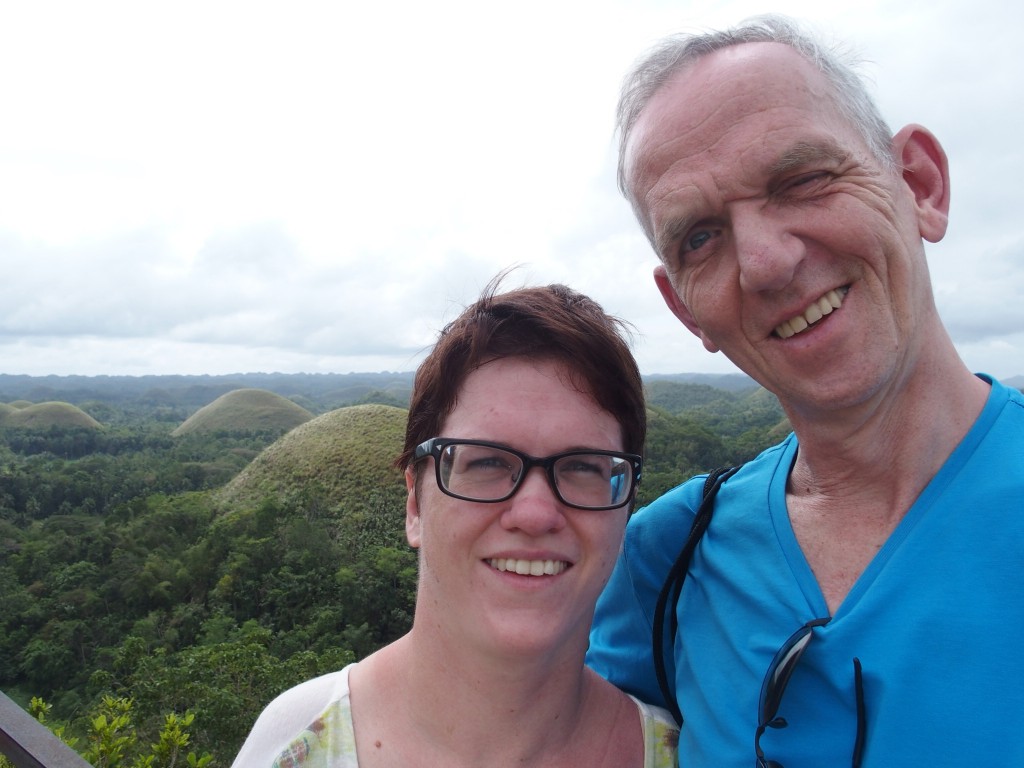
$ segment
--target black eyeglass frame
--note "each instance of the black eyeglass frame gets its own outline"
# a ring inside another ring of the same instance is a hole
[[[562,504],[571,508],[589,511],[608,511],[622,508],[633,500],[641,478],[643,458],[633,453],[595,449],[580,449],[567,451],[544,457],[536,457],[502,444],[481,440],[435,437],[423,442],[414,449],[413,463],[429,457],[434,457],[435,477],[438,488],[448,496],[462,500],[483,503],[500,503],[512,498],[519,489],[532,467],[541,467],[556,498]],[[457,494],[446,487],[441,476],[441,455],[444,449],[451,445],[473,445],[497,449],[516,456],[523,464],[522,470],[507,494],[496,499],[480,499]],[[594,455],[615,457],[627,462],[631,466],[630,486],[622,501],[613,505],[593,506],[580,505],[566,500],[558,489],[554,468],[557,461],[567,457]]]

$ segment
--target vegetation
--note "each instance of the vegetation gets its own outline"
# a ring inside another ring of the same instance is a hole
[[[208,405],[201,408],[172,432],[173,437],[196,433],[214,433],[244,429],[249,431],[258,430],[277,430],[285,432],[313,418],[312,414],[303,407],[275,393],[258,389],[238,389],[224,394]]]
[[[48,402],[33,404],[17,401],[0,408],[0,426],[17,428],[46,429],[51,427],[68,428],[101,429],[101,424],[92,417],[74,405],[62,402]]]
[[[351,401],[334,408],[340,388],[294,390],[287,403],[300,403],[312,417],[291,428],[268,425],[256,403],[250,412],[224,397],[218,407],[230,408],[230,420],[210,409],[216,428],[172,434],[207,403],[184,404],[184,391],[132,390],[119,401],[110,391],[84,385],[74,406],[102,424],[101,429],[78,425],[0,425],[0,686],[97,766],[227,766],[261,708],[281,690],[365,656],[405,632],[411,624],[417,561],[404,539],[404,482],[391,462],[401,449],[405,416],[396,388],[351,386]],[[641,504],[696,472],[750,458],[784,428],[784,417],[773,399],[757,389],[724,390],[677,382],[661,382],[650,390],[651,418]],[[13,402],[25,393],[0,391],[0,417],[32,406]]]
[[[149,744],[140,743],[139,736],[133,727],[132,718],[134,702],[130,699],[103,696],[94,713],[88,717],[85,737],[68,736],[64,725],[56,725],[52,731],[71,748],[78,747],[84,759],[98,768],[159,768],[172,768],[179,764],[193,768],[206,768],[214,759],[209,753],[199,755],[189,750],[191,735],[188,730],[195,718],[194,713],[186,712],[180,716],[174,713],[167,715],[155,743]],[[29,711],[40,723],[47,724],[52,705],[35,696],[29,704]],[[13,768],[13,764],[6,758],[0,755],[0,768]]]

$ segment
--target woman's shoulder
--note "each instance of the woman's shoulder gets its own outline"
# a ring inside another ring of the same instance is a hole
[[[679,727],[666,709],[648,704],[630,695],[639,710],[644,738],[645,768],[676,768],[679,733]]]
[[[291,712],[298,710],[306,711],[314,715],[321,711],[331,702],[348,696],[349,665],[340,670],[332,672],[305,681],[283,692],[268,705],[267,711],[276,710]]]
[[[233,768],[251,768],[269,765],[273,755],[279,754],[283,748],[306,730],[337,702],[347,702],[349,692],[348,687],[349,667],[305,681],[283,692],[270,702],[260,715],[233,764]]]

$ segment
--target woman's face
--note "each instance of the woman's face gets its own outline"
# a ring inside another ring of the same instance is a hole
[[[420,580],[415,622],[428,622],[458,642],[478,643],[487,648],[508,653],[580,652],[586,646],[595,600],[609,577],[621,544],[629,506],[607,511],[588,511],[566,507],[556,499],[543,468],[532,468],[513,497],[499,504],[464,501],[443,494],[436,484],[432,457],[419,466],[422,474],[417,488],[412,471],[408,472],[407,534],[411,545],[420,549]],[[572,449],[623,450],[621,427],[614,417],[572,386],[561,364],[510,358],[491,362],[470,373],[459,393],[455,409],[443,422],[440,437],[493,441],[539,458]]]

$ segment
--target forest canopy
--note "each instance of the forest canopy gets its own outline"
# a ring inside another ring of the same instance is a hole
[[[116,721],[131,738],[121,764],[143,761],[177,738],[204,766],[227,766],[262,707],[281,690],[359,659],[405,632],[410,627],[416,584],[416,556],[404,540],[404,481],[391,462],[400,452],[411,378],[379,373],[359,382],[284,376],[197,382],[179,376],[168,382],[28,381],[0,375],[0,687],[84,753],[95,755]],[[694,473],[748,459],[789,431],[776,399],[738,376],[726,386],[661,379],[646,382],[650,417],[641,505]],[[7,424],[11,412],[30,407],[38,402],[64,402],[98,423]],[[253,387],[278,393],[261,403],[284,406],[294,423],[247,415],[227,393]],[[182,424],[221,397],[236,409],[209,429],[178,431]],[[95,730],[102,716],[106,737]]]

